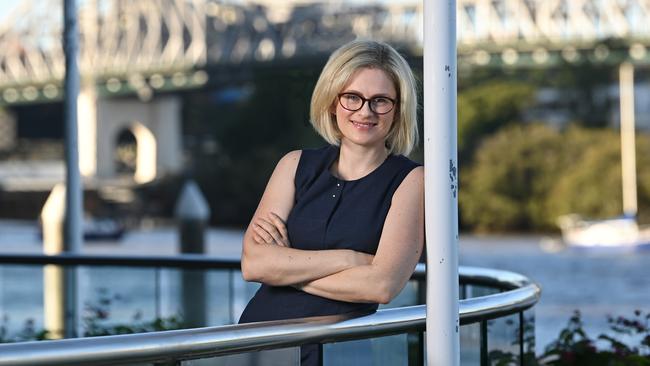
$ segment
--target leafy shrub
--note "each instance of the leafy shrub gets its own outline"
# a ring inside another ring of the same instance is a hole
[[[112,294],[107,290],[102,288],[97,291],[99,295],[97,300],[85,304],[82,320],[84,326],[83,333],[83,337],[103,336],[111,335],[141,333],[168,330],[181,329],[185,327],[182,320],[179,316],[164,317],[146,321],[142,319],[142,314],[138,310],[133,316],[131,322],[127,323],[117,323],[111,319],[111,306],[114,302],[122,299],[119,294]],[[45,329],[35,329],[34,319],[27,319],[24,324],[23,328],[15,335],[9,335],[8,328],[8,316],[4,316],[0,325],[0,343],[5,343],[46,340],[50,339],[50,332]]]
[[[558,177],[558,173],[562,164],[562,141],[559,133],[549,127],[539,124],[509,126],[486,140],[476,152],[473,165],[466,169],[461,168],[459,203],[463,222],[480,231],[524,230],[547,226],[548,217],[545,199]]]
[[[508,126],[485,140],[475,153],[474,161],[469,167],[461,169],[459,202],[463,224],[477,231],[489,231],[556,230],[555,222],[558,216],[570,213],[577,213],[589,218],[604,218],[622,214],[620,139],[618,132],[610,129],[593,129],[573,127],[561,132],[540,124]],[[637,140],[638,202],[641,222],[647,222],[650,205],[650,172],[643,168],[650,165],[650,136],[639,133]]]
[[[141,312],[137,311],[132,317],[132,321],[127,324],[122,324],[111,322],[110,315],[111,313],[110,308],[114,301],[119,301],[122,297],[118,294],[111,295],[107,290],[103,288],[99,290],[99,297],[97,301],[85,303],[84,312],[82,319],[84,326],[84,337],[140,333],[168,330],[179,329],[183,328],[182,318],[176,316],[172,316],[164,318],[158,318],[148,321],[143,321]]]
[[[469,159],[482,139],[507,125],[519,120],[524,109],[532,104],[535,88],[526,83],[514,81],[489,81],[460,92],[458,96],[458,145],[460,160],[465,161]]]
[[[618,317],[608,317],[610,328],[615,334],[638,340],[638,344],[629,345],[610,335],[604,334],[599,335],[596,340],[590,338],[584,329],[579,310],[575,312],[569,320],[567,327],[562,330],[556,340],[548,346],[544,353],[539,359],[539,365],[558,366],[646,366],[650,365],[650,330],[649,325],[650,313],[645,314],[637,310],[632,318]]]
[[[9,326],[9,318],[6,314],[2,319],[2,323],[0,325],[0,343],[5,343],[20,342],[36,340],[46,340],[49,334],[46,330],[39,330],[35,328],[35,324],[33,319],[27,319],[24,323],[22,329],[18,333],[14,335],[10,335],[8,330]]]
[[[590,218],[604,218],[617,216],[622,214],[622,195],[620,149],[620,138],[615,131],[607,130],[589,130],[574,128],[565,133],[562,137],[565,145],[565,163],[553,188],[549,193],[547,200],[550,215],[549,219],[571,213],[579,213]]]

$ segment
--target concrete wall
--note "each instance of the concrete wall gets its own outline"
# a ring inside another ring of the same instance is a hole
[[[126,128],[135,135],[137,146],[137,164],[134,178],[137,183],[144,183],[166,173],[178,172],[182,166],[181,125],[181,101],[179,97],[173,96],[158,97],[149,102],[144,103],[137,99],[105,99],[97,98],[92,90],[83,90],[79,99],[80,166],[82,174],[87,177],[114,178],[116,174],[115,154],[118,134]]]

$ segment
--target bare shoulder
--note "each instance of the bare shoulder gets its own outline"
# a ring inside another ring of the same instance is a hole
[[[410,171],[404,179],[400,185],[394,195],[403,194],[407,194],[407,192],[416,193],[421,192],[424,187],[424,166],[418,166]]]
[[[295,171],[299,162],[300,158],[302,154],[302,150],[293,150],[284,155],[280,160],[277,165],[277,167],[284,170],[285,169],[291,171]]]
[[[301,153],[300,149],[288,153],[280,159],[268,183],[257,209],[255,216],[261,216],[266,217],[271,211],[286,220],[293,205],[294,195],[294,185],[293,183]]]
[[[405,178],[404,181],[412,181],[412,183],[416,183],[423,184],[424,182],[424,166],[418,166],[414,168],[413,168]]]
[[[393,206],[395,205],[399,206],[403,205],[410,206],[419,200],[423,200],[424,190],[424,169],[422,166],[418,166],[410,171],[400,184],[396,191],[395,191],[391,201]]]

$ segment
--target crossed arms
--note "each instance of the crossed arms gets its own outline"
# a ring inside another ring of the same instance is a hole
[[[399,293],[411,275],[421,253],[424,240],[424,207],[423,170],[420,166],[410,172],[393,195],[391,206],[386,218],[377,251],[375,256],[346,249],[316,250],[300,250],[291,247],[284,224],[293,206],[295,192],[294,181],[295,174],[301,151],[292,151],[281,159],[271,177],[256,211],[244,235],[242,255],[242,273],[245,280],[259,282],[275,286],[293,286],[308,293],[336,300],[352,302],[387,303]]]

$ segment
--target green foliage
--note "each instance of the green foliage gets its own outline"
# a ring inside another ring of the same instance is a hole
[[[487,138],[475,154],[473,164],[461,170],[459,203],[464,226],[479,231],[557,230],[555,223],[558,216],[574,212],[589,218],[605,218],[622,214],[620,147],[619,133],[613,130],[572,127],[562,132],[557,131],[545,125],[531,124],[510,126]],[[638,197],[641,222],[648,219],[647,213],[650,208],[650,173],[644,167],[650,166],[650,136],[640,134],[637,139],[637,165],[639,188]]]
[[[547,200],[549,207],[549,219],[571,213],[578,213],[590,218],[604,218],[617,216],[622,214],[622,196],[620,150],[620,137],[616,131],[572,128],[562,136],[565,147],[565,161],[554,187],[549,193]]]
[[[10,335],[8,331],[9,325],[9,317],[5,315],[2,320],[2,322],[0,325],[0,343],[5,343],[22,342],[36,340],[44,340],[48,338],[49,333],[45,330],[37,330],[35,327],[35,323],[33,319],[27,319],[24,323],[22,329],[18,333],[14,335]]]
[[[632,318],[621,317],[608,319],[612,332],[617,335],[637,340],[638,344],[629,345],[611,335],[602,334],[597,338],[599,342],[589,337],[584,329],[580,314],[577,310],[570,319],[566,328],[562,329],[557,339],[548,346],[544,353],[539,359],[540,365],[557,366],[580,366],[584,365],[597,366],[650,366],[650,330],[649,326],[650,314],[645,314],[637,310]]]
[[[561,93],[561,99],[572,113],[572,117],[580,126],[602,128],[610,124],[609,113],[612,107],[612,101],[607,96],[607,87],[618,80],[616,73],[617,67],[599,62],[593,62],[589,60],[583,60],[578,63],[566,63],[556,70],[549,72],[553,75],[548,75],[549,83]]]
[[[111,317],[111,306],[114,302],[122,299],[119,294],[110,294],[107,289],[102,288],[98,290],[98,299],[93,302],[89,302],[85,304],[82,320],[84,326],[83,337],[103,336],[110,335],[142,333],[149,332],[171,330],[184,328],[184,324],[179,316],[173,316],[162,318],[158,318],[151,320],[143,320],[141,312],[135,312],[130,323],[116,323]],[[0,343],[22,342],[29,341],[37,341],[50,339],[50,331],[43,329],[39,330],[35,328],[34,319],[28,319],[26,320],[22,329],[16,334],[12,336],[8,334],[8,317],[4,316],[0,327]]]
[[[321,66],[287,70],[276,65],[275,69],[249,69],[251,82],[233,85],[232,89],[241,93],[241,99],[236,101],[225,101],[221,98],[228,88],[194,93],[185,100],[186,133],[198,139],[188,144],[192,149],[192,159],[188,165],[186,175],[195,177],[212,209],[212,224],[221,225],[245,226],[252,216],[275,165],[284,154],[294,149],[321,146],[326,143],[316,135],[309,123],[309,104],[312,90]],[[206,143],[213,141],[211,149],[205,149]]]
[[[517,125],[506,128],[486,140],[482,147],[476,152],[474,164],[468,169],[461,170],[459,203],[461,209],[463,222],[480,231],[524,230],[545,226],[548,217],[545,198],[557,178],[557,173],[562,164],[561,147],[562,143],[558,132],[544,125],[533,124],[525,126]]]
[[[522,111],[532,103],[535,89],[531,86],[522,82],[510,81],[491,81],[460,92],[458,96],[458,148],[461,161],[466,161],[480,144],[482,138],[493,133],[499,129],[520,119]]]
[[[97,301],[86,303],[84,309],[84,314],[82,318],[84,326],[84,337],[140,333],[168,330],[179,329],[183,328],[182,320],[177,316],[173,316],[165,318],[158,318],[148,321],[143,321],[141,312],[137,312],[132,316],[132,321],[127,324],[117,324],[110,320],[110,308],[114,301],[119,301],[122,297],[116,293],[112,295],[104,288],[98,290],[99,296]]]
[[[500,350],[491,350],[488,356],[490,365],[501,366],[513,366],[522,364],[530,366],[650,366],[650,313],[645,314],[637,310],[631,318],[619,317],[615,318],[609,317],[608,320],[612,334],[601,334],[596,339],[592,339],[585,330],[579,311],[576,310],[570,318],[566,327],[562,329],[555,340],[547,346],[543,354],[536,358],[533,354],[524,354],[523,364],[518,354]],[[624,342],[620,339],[625,337],[628,341]]]

